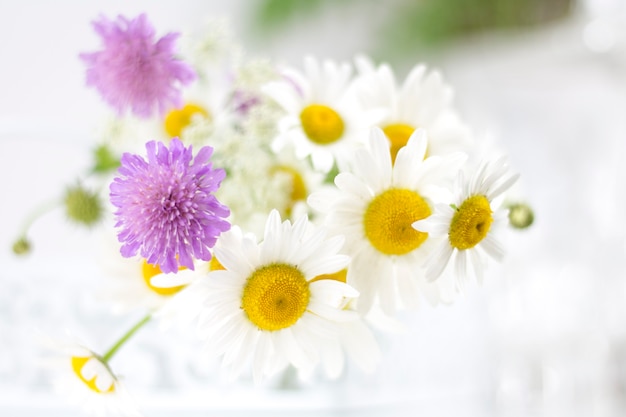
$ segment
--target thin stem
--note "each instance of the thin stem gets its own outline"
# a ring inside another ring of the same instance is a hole
[[[120,347],[126,343],[137,331],[151,319],[151,314],[148,314],[141,320],[137,323],[122,336],[102,357],[102,359],[105,363],[109,361],[114,355]]]
[[[28,231],[34,222],[38,219],[43,215],[53,210],[61,205],[61,199],[54,199],[42,204],[37,208],[30,213],[28,217],[24,220],[21,232],[20,237],[26,237]]]

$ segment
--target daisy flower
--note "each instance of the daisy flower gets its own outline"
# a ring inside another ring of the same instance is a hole
[[[280,187],[277,188],[275,192],[281,192],[286,194],[287,198],[285,202],[282,206],[276,207],[283,218],[295,219],[308,212],[306,201],[309,194],[323,186],[324,175],[319,172],[313,170],[309,164],[302,160],[297,158],[291,148],[286,148],[276,154],[273,163],[270,168],[269,177],[280,182]]]
[[[194,271],[182,266],[176,274],[170,273],[163,273],[158,266],[149,264],[146,259],[126,258],[121,256],[118,247],[111,241],[115,238],[107,233],[103,238],[99,260],[106,279],[101,288],[98,288],[98,296],[111,304],[115,313],[126,313],[140,309],[156,312],[178,295],[182,289],[199,277],[208,272],[209,268],[206,262],[196,261]]]
[[[122,156],[118,175],[110,185],[110,201],[115,207],[116,227],[121,228],[117,238],[122,243],[121,252],[124,257],[134,256],[138,253],[151,264],[159,266],[164,273],[175,272],[181,265],[194,270],[193,258],[208,261],[211,257],[210,250],[220,233],[229,229],[230,225],[225,219],[229,214],[228,208],[220,203],[214,195],[225,176],[224,170],[212,168],[210,160],[213,151],[212,147],[203,147],[194,158],[191,145],[187,149],[178,138],[173,138],[168,149],[163,143],[153,141],[146,143],[147,161],[138,155],[126,153]]]
[[[231,368],[231,376],[238,376],[250,360],[255,380],[272,375],[291,364],[304,374],[310,374],[322,357],[323,347],[335,340],[339,340],[345,324],[361,320],[355,312],[345,309],[346,299],[353,299],[359,295],[351,286],[334,279],[315,279],[320,275],[337,273],[348,265],[349,257],[338,253],[343,243],[343,237],[326,238],[324,230],[314,228],[305,215],[293,224],[289,221],[282,222],[277,211],[272,211],[267,220],[263,241],[259,244],[237,232],[237,228],[221,237],[214,254],[224,269],[216,270],[197,282],[205,289],[206,296],[199,322],[199,327],[209,352],[223,356],[223,365]],[[355,348],[365,356],[376,356],[378,347],[370,345],[373,339],[354,330],[352,340],[344,345],[350,353]],[[325,364],[330,375],[338,375],[343,365],[340,360]]]
[[[100,416],[114,415],[135,416],[141,415],[121,382],[102,358],[80,344],[72,342],[45,341],[54,356],[44,362],[56,372],[53,384],[56,391],[67,398],[69,402],[78,406],[91,415]]]
[[[97,21],[92,22],[94,29],[103,42],[103,49],[96,52],[80,54],[80,58],[87,64],[86,79],[87,85],[96,88],[104,100],[121,114],[128,109],[137,116],[149,117],[156,111],[162,113],[172,107],[180,107],[182,103],[180,87],[191,83],[196,77],[195,73],[189,65],[175,58],[177,33],[170,33],[155,41],[155,31],[144,13],[133,19],[118,16],[117,20],[110,20],[103,16]]]
[[[455,151],[468,151],[471,144],[468,130],[461,122],[452,108],[453,90],[446,84],[438,71],[428,71],[425,65],[418,65],[413,68],[400,86],[396,79],[395,74],[389,65],[383,64],[376,68],[365,59],[357,59],[357,66],[362,74],[354,81],[356,93],[364,109],[381,109],[383,115],[377,124],[383,131],[390,142],[392,161],[395,161],[398,150],[405,145],[415,129],[421,128],[427,130],[429,142],[426,155],[440,155]]]
[[[286,114],[279,122],[280,133],[273,145],[277,150],[288,144],[293,145],[299,158],[310,156],[316,169],[325,172],[330,171],[336,159],[348,154],[358,142],[358,132],[360,128],[370,127],[371,123],[366,117],[362,116],[355,106],[349,91],[352,69],[348,63],[337,64],[331,61],[320,62],[312,57],[306,57],[304,63],[304,73],[291,69],[284,70],[284,81],[270,82],[263,90],[285,110]]]
[[[343,172],[337,175],[335,182],[339,192],[331,193],[315,193],[308,199],[311,205],[326,214],[325,225],[331,230],[346,237],[345,252],[353,258],[348,269],[347,281],[361,293],[356,307],[363,314],[368,313],[378,300],[385,314],[393,315],[399,307],[415,307],[421,293],[434,303],[438,301],[441,295],[437,286],[429,284],[424,278],[421,266],[433,248],[428,235],[410,227],[416,221],[431,216],[433,202],[441,198],[441,185],[446,183],[451,172],[456,172],[465,158],[463,154],[453,154],[443,157],[431,157],[424,159],[427,145],[426,133],[421,129],[412,134],[407,145],[399,150],[395,165],[391,164],[391,155],[386,137],[380,128],[372,128],[368,149],[358,149],[354,154],[352,172]]]
[[[511,174],[503,157],[493,161],[484,163],[476,172],[473,177],[466,181],[463,172],[459,172],[456,189],[458,190],[452,204],[436,204],[434,215],[416,222],[412,225],[416,230],[429,233],[432,237],[439,240],[438,246],[426,264],[426,275],[429,280],[435,280],[441,275],[449,264],[454,263],[458,287],[462,287],[467,277],[468,261],[472,265],[479,282],[483,280],[483,271],[486,255],[497,260],[501,259],[504,253],[502,246],[494,236],[499,228],[508,222],[507,210],[496,207],[494,200],[510,188],[518,178],[519,174]]]

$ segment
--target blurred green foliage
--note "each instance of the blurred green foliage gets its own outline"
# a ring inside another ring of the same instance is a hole
[[[540,25],[565,16],[569,13],[572,0],[415,0],[402,2],[402,9],[395,13],[395,19],[387,29],[391,36],[405,36],[405,40],[416,39],[421,43],[427,45],[440,43],[469,35],[496,29],[522,29]]]
[[[259,28],[266,31],[279,29],[294,18],[298,16],[303,16],[310,12],[314,12],[328,0],[260,0],[252,4],[257,5],[253,15]]]
[[[575,0],[259,0],[253,3],[257,7],[253,11],[254,24],[260,36],[269,36],[280,33],[292,22],[298,19],[314,18],[323,8],[336,7],[349,7],[370,9],[373,14],[383,6],[389,8],[389,18],[378,27],[376,37],[381,44],[372,47],[391,53],[400,54],[404,51],[419,48],[435,48],[462,38],[496,29],[524,29],[538,26],[565,17],[571,12]],[[369,15],[367,11],[359,15]]]

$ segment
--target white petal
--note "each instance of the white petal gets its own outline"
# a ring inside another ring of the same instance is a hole
[[[331,279],[322,279],[310,283],[310,288],[312,296],[318,299],[331,305],[340,305],[343,298],[355,298],[359,296],[359,292],[351,286],[345,283]]]
[[[154,276],[150,279],[150,284],[157,288],[168,288],[187,285],[198,277],[198,272],[187,269],[181,270],[176,273],[161,273]]]
[[[316,260],[313,258],[309,258],[306,262],[301,264],[299,267],[307,279],[311,279],[317,276],[325,274],[331,274],[339,271],[347,267],[350,262],[350,256],[339,254],[341,255],[328,256],[320,260]]]
[[[214,253],[218,261],[229,271],[236,275],[245,277],[251,274],[254,269],[249,260],[244,257],[240,247],[231,247],[222,246],[215,248]]]
[[[515,174],[508,178],[503,183],[493,190],[488,191],[486,196],[490,201],[496,198],[501,194],[510,188],[519,178],[521,174]]]
[[[364,371],[369,373],[374,372],[380,360],[381,353],[377,342],[370,330],[362,323],[358,321],[342,326],[341,337],[342,343],[349,357]]]
[[[442,240],[437,247],[428,260],[426,265],[427,269],[426,274],[427,280],[431,282],[437,279],[443,272],[448,264],[453,253],[454,249],[445,238]]]
[[[315,169],[321,172],[328,173],[332,168],[335,161],[333,155],[330,151],[323,149],[315,149],[311,154],[311,160],[313,165]]]
[[[234,322],[235,332],[232,343],[230,344],[230,348],[225,351],[222,362],[226,366],[233,364],[238,358],[242,349],[245,345],[246,349],[249,346],[245,342],[249,334],[253,334],[257,332],[244,325],[240,322]]]
[[[262,91],[269,96],[287,111],[292,111],[301,107],[301,100],[297,94],[297,90],[286,82],[280,81],[270,82],[263,86]]]
[[[261,380],[269,367],[271,357],[275,356],[275,352],[272,341],[272,337],[264,332],[259,331],[256,349],[254,351],[253,361],[252,365],[253,371],[253,378],[256,384]]]
[[[212,337],[208,339],[205,345],[205,349],[211,352],[214,352],[218,354],[225,352],[230,348],[232,344],[236,342],[238,336],[242,328],[243,323],[239,320],[229,320],[225,323],[230,323],[230,325],[221,326],[220,331],[215,333]]]
[[[333,379],[338,378],[341,374],[343,370],[344,364],[344,353],[340,344],[336,341],[332,340],[325,343],[323,351],[324,355],[323,360],[324,369],[328,378]]]
[[[475,273],[478,284],[482,286],[484,279],[484,267],[483,262],[480,255],[478,251],[475,250],[470,252],[470,259],[473,266],[473,269]]]
[[[323,302],[316,300],[310,300],[307,310],[316,315],[335,322],[346,322],[354,320],[358,318],[358,316],[355,311],[345,310],[341,309],[330,306]]]
[[[449,230],[449,223],[445,222],[445,219],[442,219],[443,216],[432,215],[424,219],[412,223],[412,227],[417,230],[423,232],[428,233],[434,237],[440,236],[447,235]]]
[[[274,332],[273,337],[274,335],[277,345],[277,353],[285,355],[289,361],[297,368],[308,368],[311,364],[311,358],[306,355],[306,354],[295,338],[290,328],[286,328],[279,331]]]
[[[398,266],[397,275],[398,294],[404,305],[408,309],[415,310],[419,305],[419,291],[415,281],[415,273],[406,266]]]
[[[314,335],[318,337],[329,339],[335,339],[337,336],[337,327],[335,322],[330,322],[326,319],[322,317],[312,314],[307,313],[302,316],[299,320],[298,324],[307,329],[307,331]]]
[[[373,194],[376,194],[383,188],[377,185],[381,182],[380,176],[376,171],[376,163],[370,151],[360,148],[354,151],[354,175],[361,180],[371,188]]]
[[[313,192],[309,195],[307,199],[307,203],[316,210],[320,211],[324,213],[329,212],[337,198],[341,195],[339,191],[334,188],[330,189],[326,188],[321,190]]]
[[[467,250],[456,250],[455,268],[455,272],[460,280],[465,280],[467,277]]]
[[[500,261],[504,258],[505,251],[501,244],[491,235],[493,234],[489,234],[480,242],[479,246],[483,249],[493,258],[498,261]]]
[[[394,316],[396,314],[398,301],[397,292],[397,278],[394,271],[395,267],[388,265],[390,266],[386,270],[385,282],[380,284],[378,294],[380,306],[384,313],[390,316]]]
[[[311,258],[318,258],[323,256],[320,254],[320,250],[328,243],[335,249],[335,253],[340,249],[343,244],[343,237],[340,237],[338,241],[331,239],[326,239],[326,234],[325,230],[321,228],[317,228],[315,231],[305,238],[303,238],[297,242],[294,242],[294,252],[284,261],[300,266],[305,262]]]
[[[100,392],[106,392],[110,389],[114,382],[114,378],[108,371],[104,370],[104,371],[97,374],[95,381],[95,385]]]
[[[381,189],[386,187],[390,184],[392,168],[390,150],[389,141],[381,129],[377,127],[371,128],[370,139],[370,146],[374,161],[376,165],[379,176],[378,180],[374,188]]]
[[[334,181],[337,186],[340,190],[344,192],[353,194],[365,201],[370,201],[373,194],[369,187],[358,178],[351,173],[340,173],[335,177]]]
[[[98,371],[101,370],[101,364],[98,359],[92,357],[92,358],[88,359],[85,363],[81,369],[80,373],[83,378],[88,381],[92,380],[92,379],[98,375]]]

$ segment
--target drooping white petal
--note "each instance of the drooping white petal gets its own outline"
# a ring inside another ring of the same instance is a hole
[[[489,189],[487,193],[486,197],[491,201],[499,196],[504,192],[508,190],[519,178],[521,174],[515,174],[507,178],[504,182],[494,189]]]
[[[370,330],[362,322],[348,323],[342,327],[341,336],[343,344],[348,355],[363,371],[370,373],[375,370],[380,360],[381,354],[380,349],[376,340]]]
[[[331,379],[335,379],[339,377],[343,370],[345,360],[343,351],[339,342],[335,340],[326,340],[322,347],[323,357],[323,364],[326,375]]]
[[[467,276],[467,250],[457,250],[455,258],[455,271],[460,280],[465,280]]]
[[[478,245],[487,252],[487,254],[496,260],[500,261],[504,258],[505,251],[501,244],[491,235],[493,234],[488,234]]]
[[[446,239],[442,239],[428,260],[426,266],[426,277],[429,282],[436,280],[443,272],[448,264],[453,253],[454,249]]]

